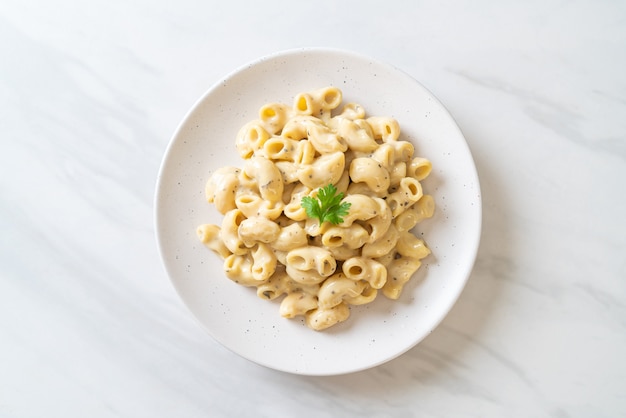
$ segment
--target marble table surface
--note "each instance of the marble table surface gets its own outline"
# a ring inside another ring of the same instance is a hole
[[[0,4],[0,347],[0,417],[460,417],[626,417],[626,6],[625,1],[391,1],[241,2],[148,1],[6,0]],[[330,377],[304,377],[270,370],[237,356],[209,337],[179,299],[161,264],[155,240],[153,196],[161,158],[178,123],[201,94],[231,70],[269,53],[300,47],[331,47],[354,51],[395,65],[421,82],[447,106],[465,135],[479,171],[483,202],[482,240],[473,272],[458,302],[436,330],[413,349],[386,364],[362,372]]]

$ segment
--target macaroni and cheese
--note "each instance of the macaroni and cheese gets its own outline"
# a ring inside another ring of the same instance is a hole
[[[238,284],[255,287],[260,298],[270,300],[282,298],[279,311],[284,318],[304,317],[307,326],[315,330],[322,330],[346,320],[350,314],[349,306],[370,303],[381,293],[391,299],[398,299],[405,284],[420,267],[422,259],[431,253],[425,243],[410,232],[421,221],[433,215],[435,205],[432,196],[424,193],[421,182],[431,171],[430,161],[415,154],[412,143],[400,139],[400,126],[393,117],[367,116],[363,106],[353,103],[345,104],[340,111],[342,91],[334,86],[296,95],[292,106],[279,103],[266,104],[260,108],[258,118],[244,125],[236,136],[235,145],[244,162],[242,167],[224,167],[215,171],[206,182],[206,199],[224,216],[221,225],[203,224],[196,229],[199,239],[222,259],[226,276]],[[330,184],[344,195],[342,202],[349,203],[349,211],[338,225],[309,218],[301,203],[304,196],[316,197],[319,189]]]

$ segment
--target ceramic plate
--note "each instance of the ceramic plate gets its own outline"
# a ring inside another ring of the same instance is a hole
[[[282,371],[306,375],[334,375],[358,371],[378,365],[398,356],[417,344],[437,326],[455,303],[472,269],[480,238],[481,206],[479,184],[474,163],[462,133],[441,103],[418,82],[394,67],[350,52],[322,49],[301,49],[278,53],[261,59],[236,70],[208,90],[184,118],[167,148],[158,177],[155,204],[157,240],[164,265],[180,297],[203,326],[216,340],[234,352],[258,364]],[[254,289],[235,284],[224,276],[221,260],[197,240],[196,227],[203,223],[221,223],[222,216],[204,198],[205,183],[212,172],[223,165],[243,166],[235,147],[235,136],[242,125],[258,116],[259,107],[268,102],[292,103],[295,94],[329,85],[338,86],[343,92],[343,102],[356,102],[365,107],[368,115],[391,116],[399,121],[403,138],[415,144],[416,154],[432,160],[433,172],[423,183],[425,192],[433,195],[437,206],[435,216],[419,224],[417,232],[433,250],[396,302],[380,296],[371,304],[352,308],[352,314],[347,321],[322,332],[311,331],[301,320],[286,319],[279,316],[279,302],[259,299]]]

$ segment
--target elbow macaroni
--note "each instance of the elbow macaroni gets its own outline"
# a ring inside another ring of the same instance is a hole
[[[246,123],[236,135],[235,144],[238,153],[245,161],[242,168],[224,167],[215,171],[205,185],[206,199],[224,216],[221,225],[202,224],[196,230],[199,240],[223,259],[225,275],[238,284],[256,287],[259,298],[270,300],[282,298],[279,311],[284,318],[303,317],[307,327],[320,331],[348,319],[351,305],[371,303],[380,293],[391,299],[399,299],[403,288],[430,252],[425,243],[409,231],[422,221],[433,216],[435,206],[433,196],[424,193],[421,182],[430,174],[432,167],[428,159],[415,155],[414,145],[400,138],[400,124],[392,117],[368,116],[360,104],[346,103],[341,110],[342,92],[333,86],[298,94],[291,106],[279,103],[269,103],[260,108],[258,119]],[[342,223],[333,225],[308,218],[300,200],[305,196],[316,197],[318,189],[332,183],[351,206]]]

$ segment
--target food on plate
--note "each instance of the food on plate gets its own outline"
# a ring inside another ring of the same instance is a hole
[[[398,299],[404,286],[421,266],[421,260],[431,254],[427,244],[410,231],[422,220],[432,217],[435,209],[434,198],[423,191],[422,182],[432,171],[429,159],[415,155],[414,145],[400,138],[400,124],[392,117],[368,116],[361,104],[347,103],[339,110],[343,99],[341,90],[333,86],[297,94],[291,106],[281,103],[269,103],[260,108],[258,118],[245,124],[235,137],[236,149],[244,161],[241,167],[222,167],[213,172],[205,186],[206,199],[223,215],[221,225],[203,224],[196,229],[199,239],[223,259],[225,276],[240,285],[256,287],[259,298],[270,300],[281,299],[279,313],[286,318],[303,317],[308,328],[320,331],[348,319],[351,305],[371,303],[380,293],[391,299]]]

